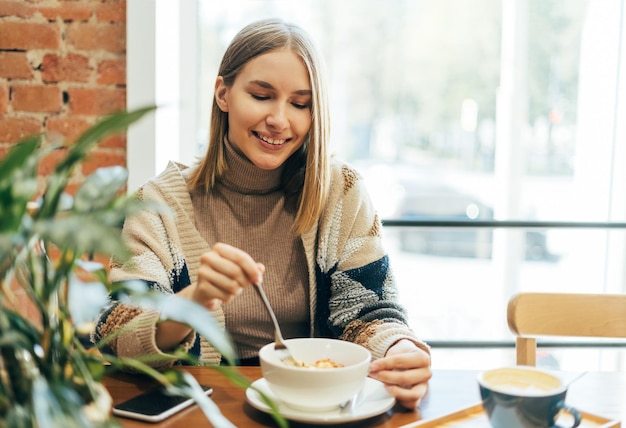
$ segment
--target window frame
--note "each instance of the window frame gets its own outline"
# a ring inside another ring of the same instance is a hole
[[[133,192],[141,185],[164,169],[170,160],[190,164],[197,155],[197,135],[198,123],[195,104],[198,91],[197,75],[198,65],[198,27],[197,20],[198,8],[196,0],[181,0],[173,2],[166,0],[127,0],[127,108],[131,109],[154,105],[159,107],[156,113],[131,126],[127,135],[127,166],[129,171],[128,192]]]
[[[198,9],[197,0],[181,0],[175,3],[164,0],[127,0],[127,107],[134,108],[152,104],[166,107],[153,115],[132,126],[128,133],[127,164],[129,171],[128,191],[131,192],[162,170],[170,159],[189,164],[196,155],[199,144],[197,132],[199,121],[194,109],[196,96],[208,96],[199,93],[197,79],[199,43],[197,39],[198,27],[197,21]],[[590,223],[578,222],[578,227],[624,228],[626,217],[626,198],[619,195],[626,195],[626,30],[626,8],[621,4],[616,76],[617,82],[612,134],[612,172],[611,206],[607,221]],[[601,291],[609,293],[623,293],[626,288],[626,237],[608,242],[605,273],[607,286]],[[488,227],[501,228],[516,227],[505,221],[496,221]],[[503,13],[511,13],[515,2],[503,0]],[[566,220],[548,225],[552,227],[568,227]],[[162,45],[167,45],[167,56],[159,55]],[[538,227],[534,222],[526,222],[522,227]],[[394,219],[383,223],[386,227],[393,227]],[[167,68],[175,69],[170,75],[162,72]]]

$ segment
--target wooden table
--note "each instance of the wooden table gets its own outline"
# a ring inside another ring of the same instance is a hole
[[[439,417],[481,402],[476,381],[477,371],[467,370],[435,370],[430,385],[430,391],[416,411],[409,411],[397,406],[388,412],[371,419],[340,425],[345,428],[354,427],[399,427],[419,420]],[[614,420],[626,421],[626,372],[589,372],[570,386],[566,402],[584,411]],[[200,383],[211,385],[215,389],[211,399],[220,407],[223,414],[237,427],[271,427],[276,426],[269,415],[257,410],[246,402],[244,390],[231,384],[225,377],[207,367],[190,367],[185,369],[192,373]],[[146,423],[120,418],[124,428],[149,427],[179,427],[190,428],[212,426],[197,406],[193,406],[159,424]],[[149,381],[140,377],[124,374],[116,374],[105,379],[105,384],[113,398],[115,404],[136,395],[154,385]],[[239,372],[253,381],[261,377],[260,367],[239,367]],[[290,422],[290,427],[311,427],[307,424]],[[564,375],[574,377],[575,373],[564,373]]]

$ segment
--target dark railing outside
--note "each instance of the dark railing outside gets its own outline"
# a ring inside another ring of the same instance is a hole
[[[587,222],[565,221],[538,221],[516,220],[455,220],[435,219],[429,220],[405,218],[400,218],[396,219],[386,219],[382,221],[384,227],[410,227],[433,228],[490,228],[497,229],[501,228],[538,229],[561,229],[565,228],[580,229],[622,229],[626,230],[626,222]]]

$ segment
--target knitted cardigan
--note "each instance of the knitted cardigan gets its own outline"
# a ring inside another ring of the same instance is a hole
[[[363,181],[356,171],[346,164],[334,159],[331,164],[332,176],[329,195],[324,212],[316,226],[302,235],[309,276],[310,336],[339,338],[361,344],[371,351],[373,359],[382,357],[390,346],[402,339],[408,339],[429,353],[429,347],[418,339],[408,326],[405,310],[397,300],[397,289],[381,239],[381,223],[366,192]],[[123,264],[111,263],[111,280],[115,282],[134,279],[145,281],[154,289],[167,293],[175,293],[196,281],[200,255],[211,247],[200,235],[195,226],[192,203],[183,173],[187,166],[171,162],[164,171],[139,189],[138,199],[152,200],[170,207],[174,215],[161,212],[147,211],[128,218],[124,223],[123,233],[133,256]],[[108,351],[120,356],[129,357],[152,355],[157,357],[152,365],[157,368],[165,368],[174,363],[157,348],[155,340],[155,327],[160,318],[158,312],[125,305],[113,300],[100,316],[92,338],[96,342],[132,320],[134,328],[120,335],[108,344]],[[182,343],[183,348],[201,358],[203,363],[220,364],[221,356],[207,341],[193,332]],[[222,310],[218,309],[212,312],[222,328],[226,328]]]

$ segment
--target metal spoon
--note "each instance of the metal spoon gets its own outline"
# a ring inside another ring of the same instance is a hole
[[[274,347],[282,362],[288,365],[297,366],[302,366],[302,364],[295,359],[292,355],[285,343],[276,317],[262,286],[262,281],[255,284],[255,288],[259,294],[268,312],[274,325],[274,331],[275,343]]]

